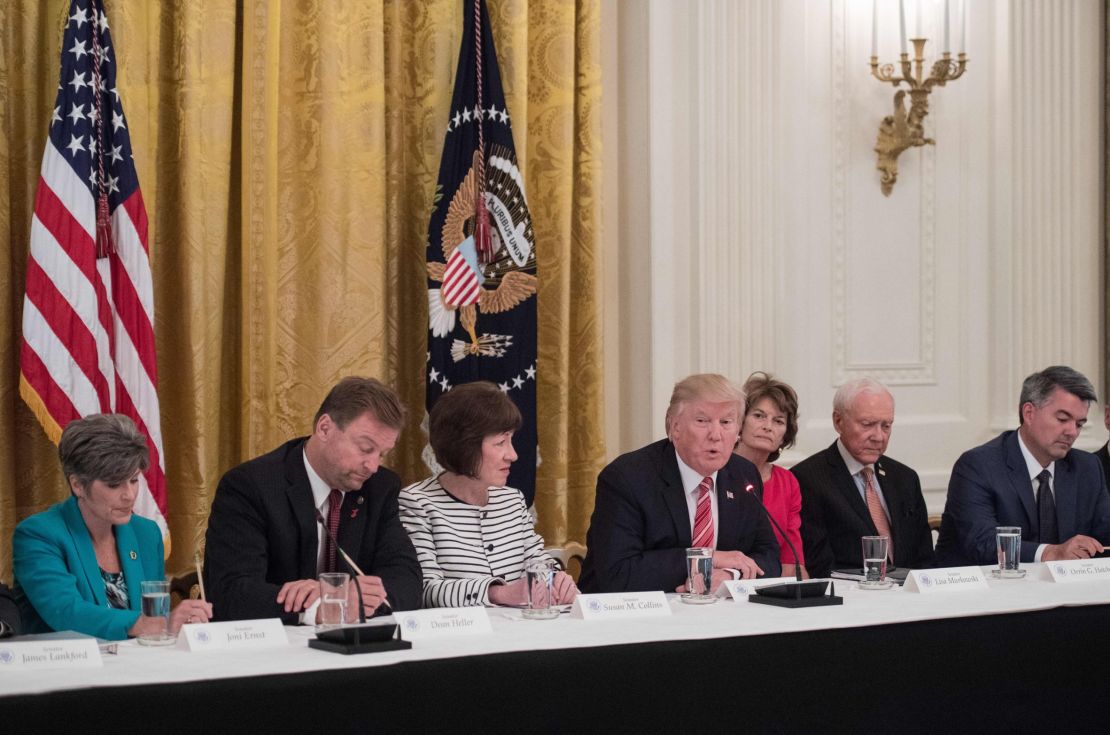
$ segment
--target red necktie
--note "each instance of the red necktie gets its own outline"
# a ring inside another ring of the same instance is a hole
[[[694,547],[713,547],[714,533],[711,499],[711,494],[713,482],[712,478],[707,476],[703,478],[698,487],[699,494],[696,506],[692,545]]]
[[[340,511],[343,500],[343,493],[333,488],[329,496],[329,509],[327,523],[330,534],[325,540],[324,557],[324,572],[333,572],[337,571],[337,551],[331,539],[337,537],[340,516]]]
[[[887,517],[874,486],[873,477],[873,470],[869,467],[865,467],[860,471],[864,479],[866,504],[878,534],[888,538],[888,557],[893,564],[893,538]]]

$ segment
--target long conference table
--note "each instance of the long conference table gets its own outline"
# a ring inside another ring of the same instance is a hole
[[[785,609],[729,600],[706,606],[687,605],[670,595],[671,617],[584,622],[565,615],[552,621],[526,621],[514,610],[489,610],[493,633],[417,641],[411,650],[344,657],[308,648],[311,627],[288,627],[288,647],[197,653],[171,648],[144,648],[128,640],[97,669],[0,672],[0,730],[6,733],[67,731],[144,732],[421,732],[450,729],[465,732],[658,732],[662,731],[805,732],[1048,732],[1081,727],[1106,732],[1110,715],[1110,581],[1057,584],[1041,578],[1040,565],[1031,565],[1025,580],[990,582],[987,590],[924,594],[902,589],[863,591],[850,582],[836,583],[844,606]]]

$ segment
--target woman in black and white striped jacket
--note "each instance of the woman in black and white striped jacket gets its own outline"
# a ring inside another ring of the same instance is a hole
[[[429,416],[429,439],[437,461],[445,470],[440,474],[404,488],[399,495],[400,517],[414,545],[423,571],[423,602],[425,607],[451,607],[477,605],[523,605],[528,599],[524,569],[529,561],[549,558],[543,550],[543,539],[535,532],[521,492],[505,486],[511,464],[517,457],[512,445],[512,436],[521,424],[521,415],[511,400],[492,383],[482,381],[458,385],[438,399]],[[556,603],[571,603],[578,592],[571,577],[558,571],[554,583]]]

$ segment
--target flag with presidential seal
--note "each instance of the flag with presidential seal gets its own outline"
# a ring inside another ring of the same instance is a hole
[[[456,385],[477,380],[490,380],[515,401],[525,421],[513,440],[519,458],[512,468],[508,485],[521,490],[530,506],[534,495],[536,467],[536,272],[535,239],[513,141],[511,122],[504,95],[485,0],[464,0],[464,29],[428,236],[427,257],[429,317],[426,405],[429,412],[439,397]]]

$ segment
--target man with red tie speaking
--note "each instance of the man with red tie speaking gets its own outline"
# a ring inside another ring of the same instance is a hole
[[[595,504],[587,539],[588,549],[579,584],[581,592],[674,591],[686,583],[686,548],[697,546],[713,549],[713,591],[724,581],[735,578],[774,577],[780,575],[779,548],[772,529],[755,492],[763,487],[756,467],[732,451],[737,439],[744,405],[742,391],[728,379],[715,373],[689,376],[675,385],[666,416],[667,438],[621,456],[604,468],[598,477]]]

